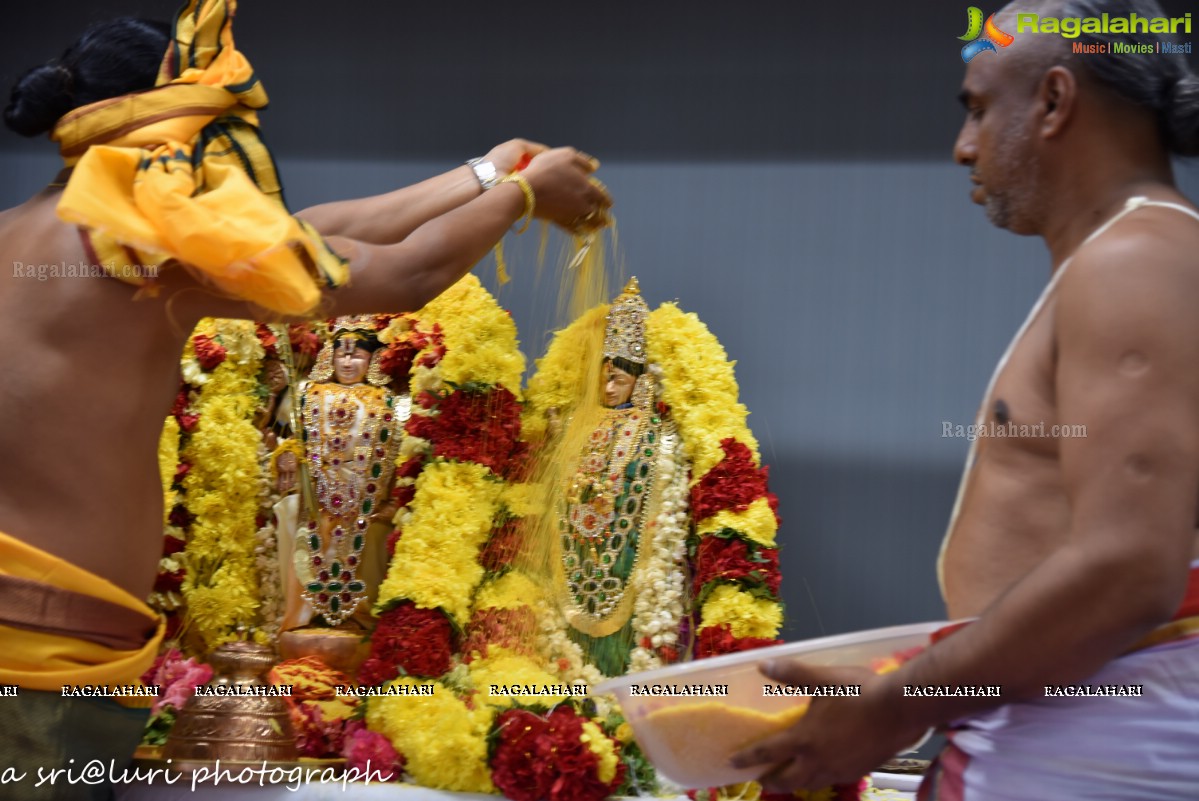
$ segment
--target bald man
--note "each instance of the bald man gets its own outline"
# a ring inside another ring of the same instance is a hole
[[[860,699],[815,699],[809,714],[792,729],[739,755],[739,765],[769,765],[763,780],[770,789],[812,788],[856,779],[919,738],[930,727],[943,727],[948,743],[920,790],[920,799],[987,801],[1002,799],[1196,799],[1199,795],[1199,586],[1195,578],[1199,481],[1199,214],[1174,186],[1170,156],[1199,154],[1199,83],[1181,56],[1112,54],[1111,43],[1157,41],[1159,34],[1094,34],[1083,40],[1107,45],[1108,54],[1072,54],[1070,38],[1019,31],[1018,12],[1059,18],[1166,16],[1153,2],[1069,2],[1012,4],[995,18],[1000,29],[1016,35],[1012,45],[972,58],[960,92],[968,115],[955,146],[955,160],[971,168],[972,196],[996,226],[1045,239],[1053,265],[1044,293],[997,368],[977,419],[1027,436],[979,439],[969,459],[938,567],[949,617],[978,619],[942,638],[896,672],[876,679],[781,663],[770,668],[771,677],[796,684],[862,683]],[[999,686],[1000,697],[913,697],[911,688]]]

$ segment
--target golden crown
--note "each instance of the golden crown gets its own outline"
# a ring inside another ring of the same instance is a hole
[[[377,338],[379,327],[377,323],[379,316],[372,314],[358,314],[339,317],[332,321],[330,327],[331,338],[335,340],[346,334],[357,334]]]
[[[648,306],[640,295],[639,283],[634,276],[611,306],[606,316],[607,323],[606,327],[603,354],[605,358],[622,358],[634,363],[643,364],[647,363],[645,322],[649,314]]]

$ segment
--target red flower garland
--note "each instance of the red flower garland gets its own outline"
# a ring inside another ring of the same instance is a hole
[[[190,433],[194,428],[199,419],[197,415],[191,414],[187,414],[186,410],[189,403],[189,394],[185,384],[177,394],[171,410],[170,415],[175,417],[181,429],[185,433]]]
[[[696,658],[698,659],[781,644],[781,639],[747,637],[739,638],[734,636],[728,623],[715,626],[710,626],[700,630],[696,642]]]
[[[182,503],[174,505],[169,516],[169,521],[171,525],[182,529],[187,529],[194,520],[194,516],[190,513]]]
[[[761,561],[753,561],[748,543],[738,538],[726,538],[714,536],[707,536],[700,539],[696,557],[696,585],[702,587],[711,581],[719,579],[741,581],[762,584],[777,596],[781,579],[778,548],[759,548],[756,553]]]
[[[278,358],[277,344],[278,339],[269,326],[263,323],[257,323],[255,333],[264,351],[264,358],[269,358],[273,359]]]
[[[189,401],[188,392],[185,385],[180,388],[177,394],[170,412],[171,416],[179,417],[184,413]]]
[[[413,414],[406,423],[406,430],[410,435],[433,441],[432,456],[482,464],[497,474],[507,477],[522,457],[527,444],[520,442],[520,406],[511,392],[500,386],[484,394],[461,389],[434,400],[423,395],[417,402],[423,406],[431,402],[436,413],[431,415]]]
[[[395,478],[409,478],[414,479],[422,472],[424,464],[424,457],[419,455],[411,457],[407,460],[396,469],[395,474]]]
[[[720,442],[725,457],[707,472],[691,489],[691,504],[695,521],[699,522],[723,511],[743,512],[759,499],[766,498],[777,524],[781,522],[777,511],[778,499],[768,488],[768,466],[757,467],[750,447],[732,438],[725,438]],[[740,531],[735,537],[721,537],[713,533],[699,538],[695,554],[696,577],[693,583],[696,598],[703,597],[713,581],[724,580],[766,587],[776,598],[781,580],[777,548],[766,548],[747,541]],[[771,638],[735,638],[729,625],[703,627],[695,640],[695,656],[699,658],[752,649],[782,642]]]
[[[196,357],[202,369],[210,372],[226,360],[227,350],[207,335],[200,334],[193,337],[193,344]]]
[[[554,778],[551,762],[534,757],[540,749],[540,743],[548,728],[548,723],[540,717],[526,710],[511,709],[499,714],[494,727],[498,734],[498,744],[491,759],[492,781],[503,794],[513,801],[541,801],[546,798]]]
[[[509,567],[521,548],[523,543],[520,527],[520,520],[512,518],[492,530],[487,542],[479,555],[479,562],[487,572],[496,573]]]
[[[394,556],[395,548],[402,534],[399,527],[393,529],[386,542],[386,549],[389,562]]]
[[[337,719],[325,719],[324,714],[318,705],[306,703],[297,703],[290,706],[290,715],[295,735],[297,751],[300,757],[319,758],[340,754],[344,745],[344,721]]]
[[[417,350],[429,348],[429,352],[423,355],[416,364],[420,366],[430,368],[435,367],[444,357],[447,351],[444,345],[444,335],[439,323],[435,323],[431,332],[416,332],[411,339]]]
[[[408,377],[419,349],[408,340],[396,340],[389,345],[380,357],[380,369],[394,379],[402,380]]]
[[[691,503],[696,523],[724,510],[744,511],[756,500],[765,497],[779,522],[777,511],[778,499],[774,494],[769,492],[767,484],[769,468],[764,466],[760,468],[755,467],[752,453],[746,445],[731,438],[726,438],[720,442],[726,456],[704,475],[691,490]]]
[[[467,636],[461,650],[466,661],[472,661],[476,653],[481,659],[486,657],[490,646],[503,647],[513,651],[529,654],[535,653],[532,634],[537,630],[537,620],[534,611],[527,606],[510,609],[492,608],[479,610],[473,617],[468,628]]]
[[[371,652],[359,670],[360,683],[376,686],[397,677],[401,671],[409,675],[421,677],[439,677],[450,670],[453,651],[453,629],[446,615],[439,609],[420,609],[411,601],[404,601],[382,614],[371,640]]]
[[[544,719],[524,710],[507,710],[497,718],[496,726],[499,733],[499,741],[491,760],[493,781],[504,794],[515,801],[602,801],[623,783],[627,767],[618,758],[616,774],[611,782],[605,783],[598,776],[599,760],[582,740],[584,719],[569,706],[559,705]],[[613,743],[619,756],[619,744]]]
[[[310,323],[293,323],[288,326],[288,336],[293,352],[301,356],[310,358],[316,356],[321,346],[320,338],[313,330]]]
[[[411,503],[415,496],[416,491],[414,485],[401,485],[393,488],[391,495],[392,500],[397,508],[401,508],[407,506]]]

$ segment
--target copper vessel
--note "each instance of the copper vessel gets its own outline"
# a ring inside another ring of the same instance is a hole
[[[369,654],[370,646],[365,637],[367,632],[358,627],[343,626],[336,628],[325,628],[311,627],[292,630],[278,634],[278,644],[282,660],[291,660],[313,655],[329,667],[351,676],[357,675],[359,667]]]
[[[189,698],[180,712],[164,747],[162,757],[178,761],[207,761],[290,762],[298,758],[293,730],[286,700],[281,696],[198,694]],[[215,688],[213,693],[233,692],[232,688],[269,687],[265,677],[275,661],[272,649],[254,643],[237,641],[223,645],[209,657],[215,674],[204,688]]]

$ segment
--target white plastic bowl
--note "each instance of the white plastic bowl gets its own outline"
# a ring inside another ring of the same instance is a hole
[[[767,695],[764,688],[780,686],[762,675],[757,666],[771,659],[801,657],[804,663],[816,666],[852,666],[871,668],[875,661],[905,650],[927,644],[931,633],[949,624],[943,621],[890,627],[797,642],[694,661],[611,679],[594,688],[595,694],[614,694],[644,753],[662,776],[684,787],[701,788],[722,786],[756,779],[765,769],[760,766],[737,770],[727,763],[730,756],[747,745],[784,729],[794,717],[784,717],[789,712],[795,714],[811,700],[807,697]],[[720,686],[727,686],[727,696],[646,695],[645,689]]]

